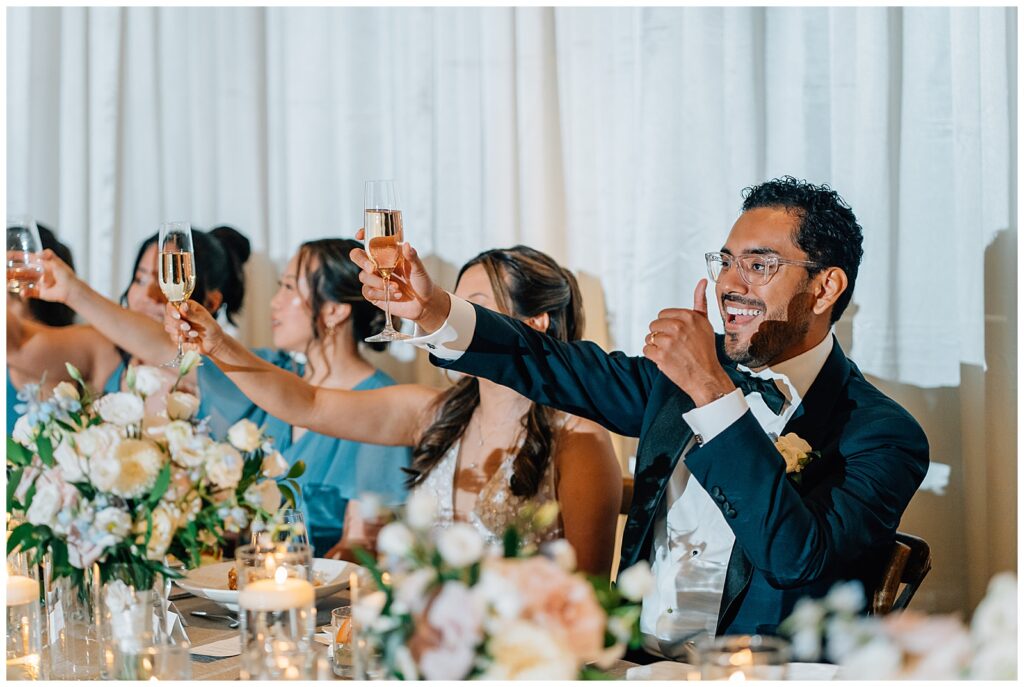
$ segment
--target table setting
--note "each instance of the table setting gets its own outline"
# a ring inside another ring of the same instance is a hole
[[[75,385],[63,381],[46,400],[30,389],[7,447],[8,492],[6,596],[8,680],[194,680],[462,679],[795,680],[1002,677],[1016,674],[1016,576],[996,575],[968,627],[959,618],[910,612],[865,616],[866,594],[858,581],[838,583],[822,599],[800,599],[775,636],[741,635],[694,638],[690,662],[662,661],[638,666],[624,658],[643,644],[639,626],[641,602],[655,583],[646,560],[620,572],[613,583],[578,572],[574,548],[564,539],[545,541],[526,535],[545,531],[558,515],[557,502],[523,507],[500,540],[488,541],[468,522],[437,528],[438,504],[430,493],[415,490],[402,507],[382,515],[374,555],[356,548],[358,563],[315,557],[296,497],[303,463],[288,467],[257,425],[243,419],[229,430],[227,442],[211,440],[193,395],[173,389],[157,417],[146,413],[143,402],[154,389],[149,370],[131,368],[128,391],[93,397],[75,368],[67,366]],[[185,353],[178,369],[179,381],[198,361],[198,355]]]

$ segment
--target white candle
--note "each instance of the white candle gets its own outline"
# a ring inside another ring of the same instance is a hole
[[[279,568],[274,579],[261,579],[249,583],[239,592],[239,604],[242,609],[256,611],[280,611],[294,609],[307,608],[313,606],[315,601],[315,593],[314,586],[306,580],[287,577],[281,574],[287,571],[283,568]]]
[[[9,607],[38,601],[40,594],[39,585],[37,581],[26,576],[18,575],[11,575],[7,577],[6,586],[6,605]]]

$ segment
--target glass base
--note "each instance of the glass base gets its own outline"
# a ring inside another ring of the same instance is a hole
[[[364,341],[368,343],[398,341],[410,339],[414,337],[393,329],[386,329],[377,334],[366,338]]]

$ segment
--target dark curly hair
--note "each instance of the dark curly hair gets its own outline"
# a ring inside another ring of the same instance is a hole
[[[530,247],[519,245],[511,248],[485,251],[469,261],[460,270],[458,278],[474,265],[482,265],[487,272],[499,311],[522,320],[547,313],[549,317],[548,334],[563,341],[573,341],[581,338],[584,326],[582,297],[575,277],[548,255]],[[412,487],[423,481],[465,431],[479,403],[479,381],[473,377],[465,377],[438,398],[434,422],[423,434],[413,453],[407,486]],[[552,429],[556,410],[533,403],[521,421],[526,434],[514,460],[510,484],[513,495],[530,498],[536,494],[551,459],[554,438]]]
[[[811,277],[826,267],[838,267],[844,271],[848,280],[848,287],[837,299],[831,311],[830,324],[838,321],[851,300],[860,263],[863,257],[863,233],[851,208],[838,193],[826,185],[817,185],[789,176],[783,176],[743,190],[744,201],[742,207],[744,212],[757,208],[782,208],[800,215],[800,224],[794,238],[796,245],[808,255],[808,259],[822,267],[807,269]]]

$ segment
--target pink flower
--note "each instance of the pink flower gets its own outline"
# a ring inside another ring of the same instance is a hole
[[[523,602],[521,618],[546,629],[581,662],[593,660],[602,654],[607,617],[597,601],[592,587],[584,578],[567,573],[550,560],[542,557],[524,559],[501,559],[487,563],[516,590]]]
[[[461,582],[447,581],[429,604],[424,621],[419,626],[426,626],[416,639],[420,668],[424,677],[429,680],[463,680],[472,668],[477,645],[482,641],[483,610],[467,586]]]

